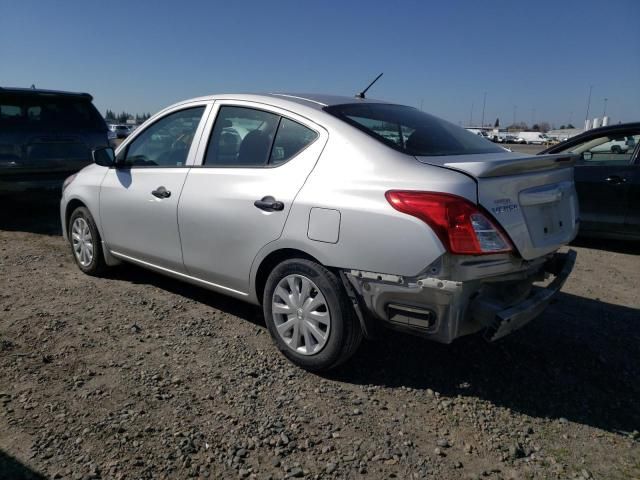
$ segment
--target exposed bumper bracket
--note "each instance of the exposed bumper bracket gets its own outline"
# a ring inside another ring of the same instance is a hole
[[[486,305],[482,306],[484,317],[489,309],[494,321],[485,333],[485,338],[490,341],[495,341],[522,327],[541,313],[562,287],[574,267],[577,255],[576,251],[570,250],[566,253],[558,254],[545,266],[545,270],[557,277],[546,287],[537,291],[525,300],[514,307],[503,309]]]

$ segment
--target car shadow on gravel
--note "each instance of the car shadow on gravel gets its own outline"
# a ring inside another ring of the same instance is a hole
[[[18,231],[50,235],[61,235],[60,216],[59,212],[60,198],[58,194],[34,192],[25,194],[19,196],[15,195],[1,197],[4,208],[0,209],[0,230],[11,231]]]
[[[615,432],[629,432],[640,429],[640,413],[636,401],[640,396],[640,311],[561,292],[543,315],[521,330],[495,343],[487,343],[479,336],[463,337],[448,346],[383,329],[378,340],[364,342],[352,360],[324,377],[332,380],[359,385],[376,385],[391,388],[407,387],[424,391],[431,389],[446,397],[462,396],[479,398],[533,417],[568,420]],[[131,265],[123,265],[111,271],[110,278],[127,282],[150,285],[209,306],[248,321],[265,329],[264,319],[260,309],[244,302]]]
[[[8,454],[0,450],[0,478],[4,479],[19,480],[45,480],[46,477],[32,470]]]
[[[617,240],[597,238],[582,237],[578,237],[570,244],[580,247],[598,250],[608,251],[625,254],[636,255],[640,255],[640,241],[624,240]]]
[[[108,278],[137,284],[150,285],[183,297],[193,300],[252,323],[266,329],[264,318],[260,309],[253,305],[222,294],[218,294],[209,290],[130,264],[123,264],[110,270],[106,274]]]
[[[449,345],[443,345],[393,332],[386,332],[376,341],[364,343],[352,361],[331,374],[328,378],[353,384],[382,386],[391,388],[406,387],[425,391],[431,389],[445,397],[476,397],[533,417],[568,420],[614,432],[629,432],[640,429],[640,412],[637,401],[640,396],[640,311],[568,294],[562,292],[545,313],[525,328],[495,343],[486,343],[479,335],[462,338]]]
[[[364,343],[351,361],[327,375],[328,379],[358,385],[376,385],[391,388],[406,387],[425,391],[430,388],[445,397],[463,396],[480,398],[502,407],[535,417],[554,419],[561,418],[614,432],[628,432],[640,429],[640,414],[636,400],[640,395],[640,311],[561,292],[545,313],[525,328],[495,343],[487,343],[479,336],[463,337],[448,346],[383,329],[378,340]],[[150,285],[209,306],[265,328],[264,319],[259,307],[131,265],[123,265],[110,271],[109,278],[127,282]]]

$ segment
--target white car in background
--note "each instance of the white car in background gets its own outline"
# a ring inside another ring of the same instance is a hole
[[[548,142],[549,138],[543,133],[535,131],[521,131],[518,135],[517,143],[526,144],[535,144],[542,145]]]

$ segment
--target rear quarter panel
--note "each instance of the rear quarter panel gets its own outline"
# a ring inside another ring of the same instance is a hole
[[[273,251],[283,248],[296,248],[313,256],[326,266],[408,276],[416,276],[445,252],[443,245],[430,227],[420,220],[397,211],[386,201],[385,194],[388,190],[398,189],[445,192],[455,194],[477,202],[476,184],[469,176],[443,168],[422,164],[413,157],[396,152],[349,126],[347,134],[333,131],[319,160],[294,202],[281,237],[263,248],[254,263],[253,276],[263,258]],[[311,240],[308,235],[310,213],[312,208],[332,209],[341,212],[338,239],[336,243]]]

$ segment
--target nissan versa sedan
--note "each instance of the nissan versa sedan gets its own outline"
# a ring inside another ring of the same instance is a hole
[[[578,233],[578,209],[573,180],[573,154],[530,156],[512,153],[461,128],[410,107],[363,98],[311,95],[266,94],[209,96],[178,103],[158,113],[129,136],[115,152],[107,147],[93,151],[95,163],[66,180],[61,203],[61,225],[79,269],[93,276],[124,260],[261,306],[274,343],[293,363],[310,370],[327,370],[341,364],[355,352],[363,337],[372,338],[383,325],[444,343],[480,331],[489,340],[499,339],[538,316],[567,279],[575,260],[575,251],[558,252]]]

